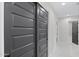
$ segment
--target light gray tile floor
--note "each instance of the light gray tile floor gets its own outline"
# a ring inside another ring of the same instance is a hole
[[[71,42],[70,42],[63,40],[62,41],[58,41],[56,45],[56,47],[53,57],[79,57],[79,45],[76,45]]]

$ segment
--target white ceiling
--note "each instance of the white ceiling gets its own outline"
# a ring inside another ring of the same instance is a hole
[[[57,17],[62,18],[62,17],[73,16],[79,16],[79,3],[77,2],[66,2],[66,5],[63,6],[61,2],[50,2],[50,3],[52,6]]]

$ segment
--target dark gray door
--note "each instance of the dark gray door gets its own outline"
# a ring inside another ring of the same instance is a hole
[[[44,57],[48,56],[48,13],[41,5],[37,4],[37,56],[42,57]]]
[[[72,24],[72,42],[76,44],[78,44],[78,21],[73,21]]]
[[[5,50],[5,56],[20,57],[30,57],[35,56],[35,33],[34,35],[35,31],[35,25],[34,27],[35,18],[35,11],[34,13],[35,9],[35,4],[30,2],[31,3],[27,2],[14,2],[16,3],[10,2],[5,2],[4,5],[4,29],[5,27],[4,32],[5,30],[4,35],[5,35],[4,39],[5,43],[5,48],[4,46]]]

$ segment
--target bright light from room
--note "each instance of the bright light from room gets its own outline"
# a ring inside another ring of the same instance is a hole
[[[61,3],[62,6],[65,6],[67,4],[65,3]]]
[[[72,21],[71,18],[67,18],[66,20],[67,22],[71,22]]]

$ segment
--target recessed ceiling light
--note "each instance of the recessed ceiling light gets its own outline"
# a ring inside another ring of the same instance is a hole
[[[67,4],[65,3],[61,3],[62,6],[65,6]]]

